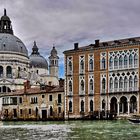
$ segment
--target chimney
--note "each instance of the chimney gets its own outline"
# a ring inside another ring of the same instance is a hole
[[[78,43],[74,43],[74,50],[78,50]]]
[[[60,78],[59,81],[59,86],[62,87],[64,86],[64,79]]]
[[[31,81],[27,80],[27,89],[30,89],[30,82]]]
[[[99,47],[99,39],[97,40],[95,40],[95,47]]]

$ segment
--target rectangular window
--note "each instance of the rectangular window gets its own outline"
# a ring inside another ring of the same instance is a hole
[[[20,110],[20,115],[24,114],[23,113],[23,110],[21,108]]]
[[[31,109],[29,109],[29,113],[31,116]]]
[[[42,98],[45,98],[45,95],[42,95]]]
[[[22,97],[19,97],[19,103],[22,104]]]
[[[61,113],[61,107],[58,107],[58,113]]]
[[[49,95],[49,101],[52,101],[52,95]]]
[[[59,103],[63,102],[61,100],[61,94],[58,94],[58,103]]]

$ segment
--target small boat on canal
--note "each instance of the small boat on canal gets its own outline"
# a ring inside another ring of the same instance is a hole
[[[130,120],[128,121],[134,124],[140,124],[140,115],[133,115],[132,118],[127,119]]]

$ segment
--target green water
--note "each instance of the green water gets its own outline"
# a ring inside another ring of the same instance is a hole
[[[140,125],[137,125],[131,124],[126,120],[122,120],[118,121],[75,121],[55,122],[0,122],[0,140],[50,140],[56,140],[75,139],[73,140],[79,139],[84,140],[88,139],[95,140],[140,140]]]

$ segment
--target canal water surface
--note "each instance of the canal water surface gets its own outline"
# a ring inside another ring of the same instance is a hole
[[[0,122],[0,140],[50,140],[61,140],[74,139],[89,140],[87,139],[96,140],[140,140],[140,125],[137,125],[131,124],[126,120],[121,120],[117,121],[77,121],[47,122]]]

